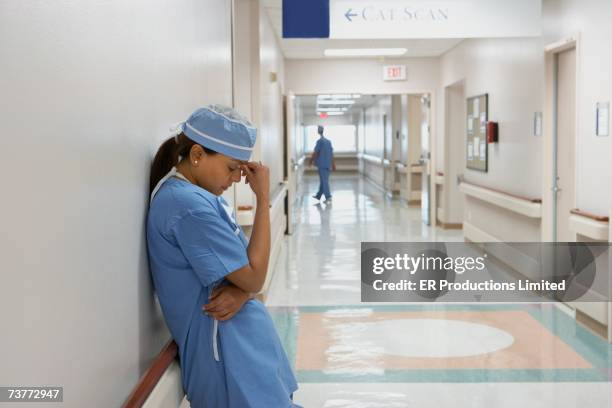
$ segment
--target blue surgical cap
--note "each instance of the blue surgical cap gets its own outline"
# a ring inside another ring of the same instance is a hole
[[[249,160],[256,140],[257,130],[250,122],[233,109],[222,105],[210,105],[194,111],[183,125],[183,132],[188,138],[205,147],[232,158],[243,161]]]

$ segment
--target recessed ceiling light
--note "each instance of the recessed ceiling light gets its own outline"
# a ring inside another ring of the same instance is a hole
[[[356,49],[325,49],[323,54],[327,57],[338,57],[363,56],[399,56],[405,54],[407,50],[406,48],[378,48],[360,49],[354,48]]]

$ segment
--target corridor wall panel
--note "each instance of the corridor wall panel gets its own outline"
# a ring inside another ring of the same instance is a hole
[[[488,172],[484,173],[477,170],[465,169],[465,176],[472,182],[486,186],[493,187],[517,194],[533,197],[540,197],[542,176],[541,161],[541,138],[533,137],[532,124],[533,113],[540,111],[543,104],[544,75],[543,66],[544,61],[542,40],[538,38],[532,39],[489,39],[464,41],[441,58],[441,75],[443,88],[465,79],[465,96],[488,94],[489,107],[488,120],[499,122],[500,142],[488,146]],[[438,132],[438,145],[443,145],[443,132]],[[437,116],[440,124],[439,129],[445,129],[441,124],[445,115],[441,114]]]
[[[0,316],[6,329],[0,341],[0,385],[55,385],[64,386],[64,407],[118,407],[169,336],[154,299],[148,268],[144,225],[148,201],[148,181],[150,161],[160,142],[167,136],[169,126],[186,118],[196,107],[213,102],[232,104],[230,2],[219,0],[136,1],[8,1],[0,6],[0,90],[0,165],[4,175],[0,214],[2,226],[0,266],[3,278],[0,288]]]
[[[382,67],[389,63],[376,59],[359,59],[345,58],[337,59],[328,58],[324,59],[287,59],[286,64],[287,88],[292,90],[296,94],[340,93],[387,94],[420,93],[436,89],[439,83],[439,58],[419,58],[393,59],[393,64],[399,64],[406,65],[407,75],[407,81],[383,81],[382,72]]]
[[[461,174],[470,182],[514,194],[534,198],[541,198],[542,170],[541,162],[542,152],[541,138],[533,137],[532,124],[533,113],[542,110],[544,87],[544,68],[543,46],[540,38],[518,38],[514,39],[482,39],[465,41],[441,57],[441,96],[445,98],[444,88],[464,80],[464,93],[465,97],[488,94],[488,120],[499,122],[500,139],[498,143],[487,145],[488,166],[486,172],[463,167]],[[511,241],[519,237],[526,241],[538,241],[540,237],[539,220],[526,222],[521,217],[499,208],[484,206],[477,200],[463,200],[463,221],[502,241]],[[462,203],[450,201],[447,214],[461,214]],[[441,111],[438,117],[438,129],[444,129],[443,120],[450,115]],[[438,147],[444,144],[444,132],[437,132]],[[463,126],[467,135],[466,111],[461,107]],[[442,100],[439,106],[443,109],[449,109],[449,104]],[[456,178],[448,177],[449,183],[456,183]],[[462,145],[462,155],[466,156],[466,146]],[[451,175],[450,169],[438,169]],[[498,217],[497,222],[491,223],[492,217]]]
[[[386,143],[385,139],[390,139],[392,124],[392,112],[391,95],[379,96],[376,101],[364,110],[365,117],[364,138],[365,154],[371,156],[378,158],[382,161],[385,157],[385,147]],[[366,165],[365,175],[382,188],[384,187],[384,169],[381,164],[369,162]]]
[[[283,101],[282,96],[284,92],[284,59],[266,12],[260,12],[260,37],[261,43],[260,47],[261,75],[260,79],[261,101],[261,120],[258,138],[261,144],[262,161],[270,168],[270,187],[272,193],[283,180],[284,132]],[[274,80],[272,74],[276,75]]]
[[[576,206],[582,210],[601,215],[610,215],[612,196],[610,186],[612,170],[610,160],[611,148],[611,137],[596,137],[596,103],[612,101],[612,55],[609,51],[612,28],[610,21],[612,14],[612,2],[605,0],[543,0],[544,43],[548,44],[557,42],[567,37],[578,35],[580,51],[577,55],[577,76],[578,86],[576,100],[578,130],[576,134]]]

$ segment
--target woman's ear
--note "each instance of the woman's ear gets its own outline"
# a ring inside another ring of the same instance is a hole
[[[196,144],[195,143],[190,150],[190,161],[192,165],[198,165],[199,162],[205,158],[206,154],[206,153],[202,148],[202,147]]]

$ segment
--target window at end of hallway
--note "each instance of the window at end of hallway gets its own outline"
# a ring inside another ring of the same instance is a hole
[[[324,135],[327,138],[331,141],[335,153],[357,153],[356,136],[356,126],[352,125],[331,125],[329,126],[325,126]],[[319,137],[316,125],[306,126],[306,138],[305,143],[307,154],[312,152]]]

